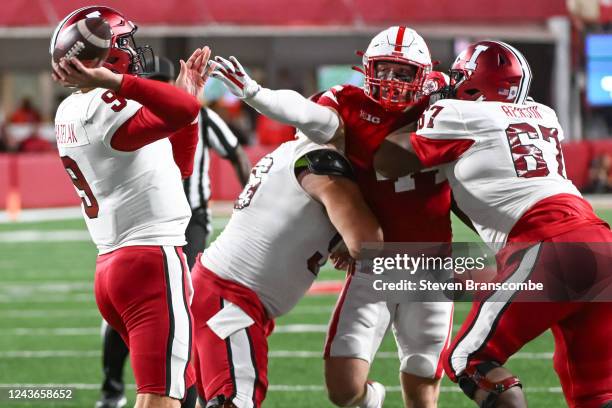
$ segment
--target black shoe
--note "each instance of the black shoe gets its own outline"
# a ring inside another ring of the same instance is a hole
[[[127,404],[127,399],[123,393],[120,394],[110,395],[103,393],[100,399],[95,403],[95,408],[124,408]]]

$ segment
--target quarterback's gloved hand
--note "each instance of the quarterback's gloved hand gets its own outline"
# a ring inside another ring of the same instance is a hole
[[[246,99],[251,98],[257,94],[262,87],[248,75],[242,66],[234,56],[229,56],[229,61],[221,57],[217,56],[213,59],[217,63],[214,70],[211,74],[211,76],[221,80],[230,91],[236,96],[241,99]]]

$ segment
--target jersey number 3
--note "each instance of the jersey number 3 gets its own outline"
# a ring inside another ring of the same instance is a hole
[[[558,129],[554,128],[549,128],[539,125],[537,130],[534,126],[527,123],[511,124],[506,130],[506,134],[510,148],[517,176],[525,178],[540,177],[546,177],[551,173],[543,151],[536,144],[539,140],[543,140],[548,144],[554,144],[554,148],[556,152],[554,156],[557,163],[557,171],[560,176],[565,178],[564,171],[564,164],[560,142],[558,136]],[[522,138],[525,143],[521,143],[521,135],[527,135]]]
[[[99,211],[99,205],[91,189],[77,163],[71,158],[67,156],[62,156],[61,159],[63,164],[81,199],[85,213],[91,219],[97,218]]]
[[[234,204],[234,209],[240,210],[249,206],[255,194],[261,185],[263,177],[269,172],[273,164],[273,158],[270,154],[263,157],[252,169],[248,183],[247,183]]]

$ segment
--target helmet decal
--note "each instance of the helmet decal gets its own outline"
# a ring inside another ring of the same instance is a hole
[[[458,55],[449,72],[451,79],[451,91],[455,98],[475,101],[479,100],[523,104],[528,98],[532,75],[530,67],[523,54],[513,47],[503,42],[486,40],[474,43],[470,45]]]
[[[485,51],[489,48],[489,46],[481,45],[477,45],[470,59],[465,65],[465,69],[472,70],[476,69],[477,65],[477,60],[481,53]]]
[[[395,41],[395,51],[397,52],[402,52],[404,34],[406,30],[406,27],[402,26],[400,26],[397,33]]]
[[[495,42],[512,52],[518,60],[520,64],[523,74],[521,81],[518,88],[517,97],[515,103],[519,104],[523,104],[527,98],[530,87],[532,75],[531,69],[529,64],[526,60],[523,54],[515,48],[508,44],[500,41]]]

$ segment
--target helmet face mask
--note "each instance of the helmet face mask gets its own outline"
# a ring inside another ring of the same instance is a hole
[[[387,110],[403,110],[417,102],[422,95],[422,88],[425,77],[423,73],[425,68],[416,64],[400,59],[391,59],[383,57],[370,58],[365,83],[368,95]]]
[[[142,76],[146,76],[154,70],[154,54],[152,49],[149,45],[141,46],[137,46],[134,35],[137,29],[136,25],[135,28],[131,33],[118,37],[116,43],[114,46],[122,52],[129,55],[129,64],[127,68],[127,73]]]
[[[107,59],[104,61],[103,66],[117,73],[123,74],[144,75],[151,71],[154,58],[153,50],[148,46],[137,46],[134,39],[134,35],[137,30],[137,26],[130,21],[121,13],[109,7],[101,6],[92,6],[79,9],[66,16],[57,26],[51,39],[50,48],[50,52],[52,55],[57,38],[64,29],[81,20],[91,17],[100,17],[105,19],[109,24],[112,30],[111,47]]]
[[[422,88],[426,78],[431,70],[431,58],[427,47],[423,39],[414,31],[408,28],[395,26],[381,32],[372,40],[367,50],[363,55],[363,72],[365,76],[364,90],[367,96],[387,110],[394,111],[402,111],[416,104],[423,95]]]

